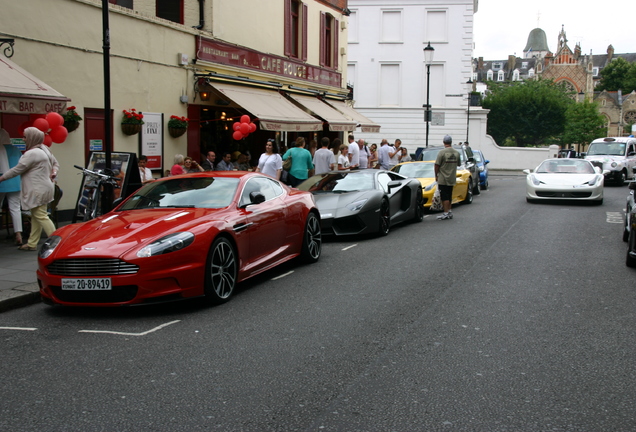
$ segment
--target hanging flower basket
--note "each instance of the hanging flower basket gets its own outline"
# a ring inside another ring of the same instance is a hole
[[[168,128],[170,136],[174,138],[177,138],[183,135],[187,130],[187,128],[182,128],[170,127]]]
[[[75,130],[79,127],[79,122],[83,119],[77,112],[75,106],[71,106],[66,108],[67,112],[61,115],[64,119],[64,126],[69,133]]]
[[[67,130],[69,133],[75,130],[79,127],[79,121],[73,121],[65,120],[63,125]]]
[[[123,123],[121,124],[122,132],[126,135],[131,136],[136,134],[140,132],[143,125],[139,124]]]

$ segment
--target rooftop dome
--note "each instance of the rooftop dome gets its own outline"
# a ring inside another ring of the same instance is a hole
[[[547,38],[545,32],[539,28],[535,28],[530,32],[524,52],[533,51],[550,51],[547,44]]]

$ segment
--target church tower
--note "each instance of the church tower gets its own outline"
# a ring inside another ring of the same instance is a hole
[[[535,28],[530,32],[525,49],[523,51],[524,58],[537,58],[541,59],[545,57],[550,51],[547,44],[547,40],[546,33],[540,28]]]

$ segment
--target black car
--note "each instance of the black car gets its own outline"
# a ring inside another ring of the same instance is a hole
[[[454,145],[451,147],[460,153],[460,158],[463,169],[470,171],[473,188],[473,195],[480,195],[480,180],[479,169],[473,156],[472,150],[468,147],[464,145]],[[422,161],[435,161],[440,150],[444,149],[444,146],[430,146],[428,147],[423,147],[417,148],[415,160]]]

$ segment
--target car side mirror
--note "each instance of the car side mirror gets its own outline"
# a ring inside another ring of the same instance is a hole
[[[528,174],[532,173],[531,172],[529,169],[525,169],[524,168],[523,173]]]
[[[259,204],[265,201],[265,197],[262,193],[258,192],[251,192],[249,195],[251,204]]]
[[[484,163],[484,165],[487,165],[490,161],[489,160],[485,160]]]
[[[402,184],[402,182],[398,181],[390,181],[387,185],[387,187],[389,191],[393,188],[400,187]]]

